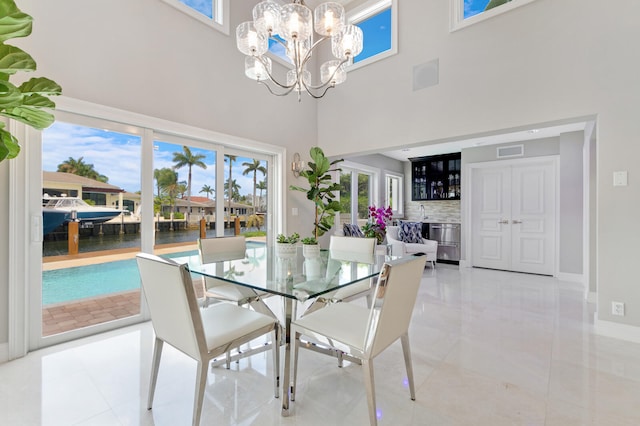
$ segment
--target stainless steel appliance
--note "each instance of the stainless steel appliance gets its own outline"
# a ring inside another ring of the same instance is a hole
[[[437,241],[438,243],[437,259],[439,260],[460,262],[460,256],[461,224],[455,223],[429,223],[429,239]]]

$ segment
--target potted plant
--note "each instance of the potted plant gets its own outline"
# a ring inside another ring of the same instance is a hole
[[[275,248],[276,252],[276,256],[283,257],[295,257],[297,248],[296,244],[300,241],[300,237],[298,233],[294,233],[289,236],[282,234],[278,234],[277,236]]]
[[[30,79],[17,87],[9,81],[9,77],[19,71],[36,71],[36,63],[30,55],[18,47],[5,44],[7,40],[18,37],[25,37],[31,34],[32,28],[32,17],[24,13],[18,8],[13,0],[0,0],[0,65],[0,91],[1,95],[0,106],[0,115],[19,121],[38,130],[49,127],[54,121],[54,116],[49,111],[55,109],[55,104],[47,96],[60,95],[62,90],[60,86],[52,80],[42,77]],[[0,121],[0,160],[16,158],[20,150],[19,141],[5,128],[6,124]]]
[[[381,244],[384,242],[386,235],[386,228],[392,217],[392,210],[391,206],[386,208],[373,206],[369,206],[369,221],[361,228],[366,238],[376,238],[377,244]]]
[[[333,183],[331,172],[339,171],[342,169],[331,167],[344,160],[340,159],[330,162],[319,147],[313,147],[309,150],[312,161],[308,162],[308,169],[301,171],[299,175],[308,180],[309,188],[305,188],[291,185],[289,189],[305,192],[309,200],[314,202],[315,210],[313,236],[316,240],[333,227],[336,213],[342,211],[339,202],[335,199],[340,187],[339,183]]]
[[[301,240],[303,247],[303,256],[306,258],[318,257],[320,253],[320,247],[316,238],[312,237],[306,237]]]

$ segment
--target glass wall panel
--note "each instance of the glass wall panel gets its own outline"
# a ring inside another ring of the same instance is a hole
[[[42,132],[42,195],[43,199],[42,290],[41,296],[42,318],[42,337],[140,314],[139,278],[133,257],[140,249],[140,220],[136,213],[140,203],[140,185],[141,140],[140,136],[123,132],[58,121]]]

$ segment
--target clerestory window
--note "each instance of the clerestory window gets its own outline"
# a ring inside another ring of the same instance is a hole
[[[229,34],[229,0],[163,0],[163,1],[192,17],[226,34]]]
[[[485,20],[536,0],[451,0],[451,32]]]

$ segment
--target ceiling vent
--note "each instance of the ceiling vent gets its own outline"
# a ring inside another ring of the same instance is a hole
[[[524,154],[524,144],[519,145],[503,146],[497,148],[497,158],[499,159],[503,158],[518,157],[522,157]]]

